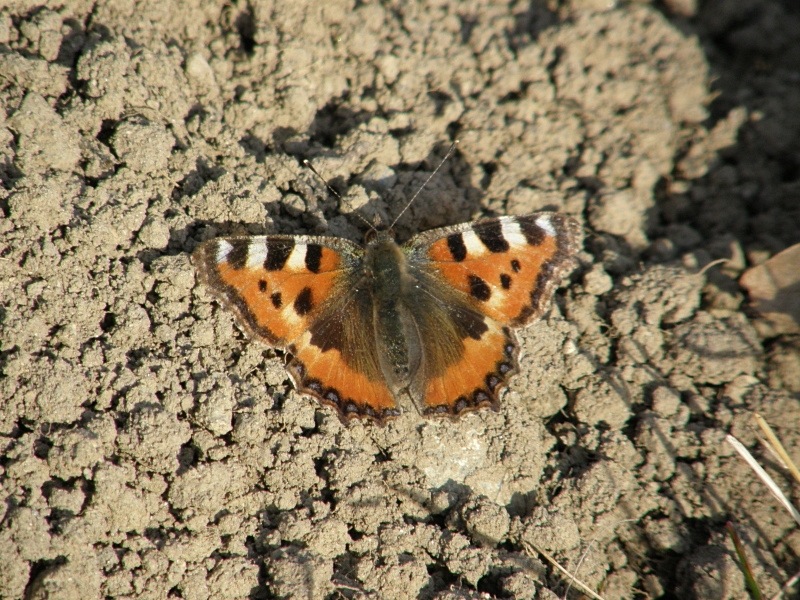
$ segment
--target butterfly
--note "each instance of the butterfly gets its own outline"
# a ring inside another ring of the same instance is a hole
[[[576,219],[555,212],[485,219],[423,232],[400,246],[390,229],[367,231],[364,248],[344,238],[298,235],[225,237],[204,241],[191,256],[201,281],[236,315],[239,324],[255,339],[289,353],[288,370],[296,389],[334,407],[344,422],[363,417],[381,424],[401,414],[400,408],[411,405],[422,414],[455,416],[486,407],[499,410],[499,393],[518,369],[516,330],[543,317],[563,276],[574,267],[581,229]]]

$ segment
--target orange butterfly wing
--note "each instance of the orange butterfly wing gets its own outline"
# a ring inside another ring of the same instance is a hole
[[[411,240],[407,246],[410,254],[433,283],[430,287],[443,307],[458,306],[461,312],[482,316],[481,324],[456,341],[459,350],[457,359],[450,358],[437,347],[439,343],[433,336],[424,338],[427,356],[431,357],[418,392],[430,413],[456,414],[485,406],[497,407],[498,394],[516,370],[516,342],[511,330],[537,320],[543,316],[563,275],[575,265],[574,257],[580,240],[580,226],[573,218],[555,213],[539,213],[518,217],[503,217],[426,232]]]
[[[202,243],[192,255],[201,279],[235,314],[239,322],[251,336],[274,347],[288,350],[293,356],[289,370],[298,389],[336,407],[344,418],[368,417],[380,420],[398,414],[395,399],[387,387],[378,365],[375,338],[371,325],[371,300],[368,295],[355,293],[362,273],[361,260],[363,249],[347,240],[312,236],[257,236],[220,238]]]

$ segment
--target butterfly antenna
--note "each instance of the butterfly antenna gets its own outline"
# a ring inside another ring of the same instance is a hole
[[[304,159],[303,164],[313,172],[324,184],[327,188],[340,202],[344,203],[346,202],[343,198],[314,167],[308,159]],[[360,214],[354,211],[352,212],[359,218],[371,229],[375,232],[375,226]]]
[[[394,226],[415,200],[455,150],[460,140],[455,140],[439,164],[419,188],[403,209],[397,216],[390,226],[390,230]]]

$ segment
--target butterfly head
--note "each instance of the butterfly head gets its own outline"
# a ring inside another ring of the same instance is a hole
[[[455,140],[450,147],[445,156],[425,181],[417,190],[405,206],[395,218],[389,226],[383,225],[381,221],[380,216],[376,214],[374,218],[374,223],[370,223],[366,218],[356,212],[354,214],[364,222],[370,229],[365,233],[364,243],[368,248],[387,243],[396,246],[395,235],[393,230],[394,226],[405,213],[416,199],[424,188],[436,174],[454,151],[458,145],[459,141]],[[343,200],[340,194],[334,189],[330,185],[307,159],[302,161],[316,176],[320,178],[331,193],[341,201]]]
[[[425,187],[436,174],[456,148],[459,142],[456,139],[452,144],[444,158],[414,194],[405,206],[395,218],[389,226],[383,225],[380,219],[380,216],[376,214],[374,224],[370,224],[364,217],[357,215],[370,226],[370,230],[366,232],[364,241],[367,247],[375,247],[382,244],[389,243],[396,246],[395,237],[394,226],[405,213],[416,199]]]
[[[395,235],[394,230],[378,223],[375,227],[372,228],[365,233],[364,240],[365,247],[373,247],[388,242],[395,242]]]

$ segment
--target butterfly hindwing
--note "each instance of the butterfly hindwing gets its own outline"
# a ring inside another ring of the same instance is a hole
[[[421,328],[427,331],[437,331],[436,335],[421,337],[425,359],[414,391],[420,390],[418,396],[426,413],[458,415],[463,412],[486,407],[497,409],[500,392],[505,382],[516,370],[515,352],[516,343],[512,332],[489,317],[474,310],[462,297],[461,301],[450,298],[440,310],[430,312],[420,318]],[[432,293],[445,292],[445,288],[431,289]],[[453,296],[451,291],[439,297]]]
[[[395,398],[388,386],[380,366],[373,317],[372,297],[361,288],[363,284],[359,279],[360,272],[355,272],[345,281],[344,292],[333,300],[299,339],[287,348],[294,356],[288,368],[299,389],[336,408],[344,420],[369,417],[382,424],[385,419],[399,415]]]

